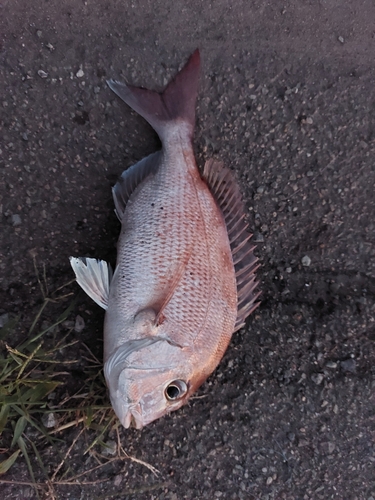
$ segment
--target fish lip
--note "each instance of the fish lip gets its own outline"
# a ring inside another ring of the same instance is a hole
[[[137,410],[133,409],[133,412],[130,408],[125,415],[124,419],[123,417],[122,425],[127,429],[132,427],[138,429],[138,430],[142,429],[144,425],[143,422],[142,418],[140,414]]]

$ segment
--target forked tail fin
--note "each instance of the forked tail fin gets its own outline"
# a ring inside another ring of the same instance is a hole
[[[198,48],[190,57],[187,63],[182,69],[171,81],[162,93],[142,88],[136,87],[112,80],[108,80],[107,83],[112,90],[127,104],[149,122],[158,134],[162,141],[165,137],[168,122],[175,121],[184,122],[190,137],[192,136],[195,122],[195,107],[197,94],[200,69],[200,56]]]

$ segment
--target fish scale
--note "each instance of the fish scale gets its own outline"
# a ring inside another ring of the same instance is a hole
[[[239,190],[231,172],[219,162],[209,159],[201,173],[197,168],[192,147],[200,58],[198,50],[162,93],[141,89],[110,80],[108,84],[114,92],[153,126],[162,141],[162,150],[147,157],[123,172],[113,189],[114,201],[121,228],[117,251],[117,263],[114,275],[106,262],[85,258],[70,258],[79,284],[100,305],[106,309],[104,328],[104,372],[113,408],[124,427],[134,426],[139,428],[181,407],[214,370],[225,352],[233,332],[243,326],[246,318],[257,306],[256,258],[253,253]]]
[[[157,295],[168,285],[179,266],[188,256],[189,252],[193,252],[185,272],[187,277],[191,271],[199,278],[202,286],[195,288],[186,286],[186,279],[181,279],[180,285],[176,287],[173,297],[164,310],[167,318],[176,318],[180,324],[186,325],[176,341],[182,343],[179,337],[183,337],[185,343],[196,336],[207,310],[209,294],[213,295],[222,283],[228,288],[228,278],[216,269],[212,269],[212,264],[219,262],[220,254],[231,255],[227,239],[222,250],[223,228],[222,218],[207,188],[198,175],[193,178],[182,162],[186,159],[181,155],[182,167],[176,163],[176,153],[173,168],[182,170],[174,181],[174,191],[172,195],[170,187],[171,177],[166,175],[163,166],[168,164],[168,156],[162,163],[155,177],[145,180],[133,201],[131,196],[123,219],[118,252],[118,273],[124,277],[119,288],[114,287],[109,300],[116,306],[109,309],[119,308],[114,314],[119,318],[118,330],[119,334],[114,345],[110,347],[112,351],[123,342],[124,338],[130,339],[127,317],[132,321],[134,314],[134,301],[140,310],[151,306],[157,299]],[[236,297],[236,288],[233,272],[229,276],[232,287],[229,293]],[[181,294],[184,298],[181,304],[188,304],[187,314],[177,299]],[[232,321],[236,320],[236,303],[232,301]],[[142,241],[148,242],[146,256],[143,248]],[[211,328],[220,328],[219,322]],[[112,353],[106,352],[105,359]],[[150,211],[152,198],[154,206]],[[163,206],[162,215],[158,210]],[[207,233],[207,239],[201,237]],[[199,184],[199,192],[195,183]]]
[[[122,229],[119,242],[118,255],[119,272],[124,276],[119,292],[122,302],[127,300],[138,301],[140,307],[145,307],[153,302],[155,294],[159,293],[167,283],[168,276],[172,275],[180,260],[184,258],[194,243],[194,232],[185,224],[181,224],[182,220],[194,221],[195,225],[199,222],[197,214],[189,208],[193,193],[186,188],[186,182],[181,182],[175,197],[168,195],[168,185],[162,186],[162,180],[158,175],[151,179],[145,181],[135,200],[129,199],[128,209],[122,222]],[[150,199],[154,200],[154,207],[151,207]],[[176,204],[182,199],[182,203]]]

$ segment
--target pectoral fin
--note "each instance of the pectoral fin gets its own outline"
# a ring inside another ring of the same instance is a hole
[[[113,273],[110,265],[106,261],[89,258],[75,257],[70,257],[70,262],[76,277],[77,282],[86,293],[100,306],[106,310],[108,306],[109,288]]]

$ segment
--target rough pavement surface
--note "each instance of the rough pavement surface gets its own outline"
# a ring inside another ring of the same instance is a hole
[[[241,185],[262,266],[259,271],[263,296],[262,305],[235,336],[219,368],[186,407],[142,430],[122,431],[122,444],[128,453],[156,467],[162,474],[155,478],[145,466],[132,462],[114,463],[101,470],[98,484],[58,488],[59,498],[248,499],[375,499],[375,132],[375,4],[370,0],[322,0],[314,2],[218,1],[76,1],[0,0],[0,94],[1,296],[0,314],[20,315],[29,326],[40,296],[33,267],[33,255],[56,287],[72,278],[68,256],[86,255],[114,261],[119,226],[114,215],[110,189],[122,170],[158,148],[158,140],[149,126],[111,93],[104,80],[111,77],[160,90],[197,46],[202,50],[202,72],[194,147],[201,166],[208,157],[220,158],[234,170]],[[102,311],[89,299],[81,295],[75,313],[83,316],[85,327],[76,337],[85,341],[100,358]],[[34,498],[31,488],[1,484],[2,498]],[[72,453],[70,465],[76,473],[88,466],[78,442]],[[26,468],[20,458],[8,474],[10,479],[29,481]]]

